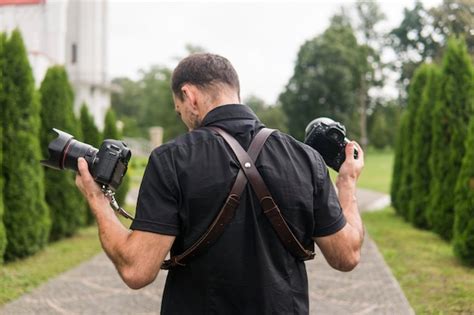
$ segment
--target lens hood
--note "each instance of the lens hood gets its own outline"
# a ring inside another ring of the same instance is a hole
[[[74,138],[73,136],[67,133],[57,129],[53,128],[52,130],[58,135],[57,138],[50,142],[48,146],[49,158],[45,160],[40,161],[41,164],[48,167],[60,170],[64,170],[64,152],[67,147]]]

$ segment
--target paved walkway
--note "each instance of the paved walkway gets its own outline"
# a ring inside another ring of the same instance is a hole
[[[135,291],[127,288],[122,282],[109,259],[103,253],[77,267],[53,279],[26,295],[0,309],[0,314],[158,314],[166,272],[161,272],[153,284],[143,289]],[[327,264],[321,254],[307,264],[310,292],[310,302],[311,314],[328,314],[332,315],[345,314],[414,314],[400,288],[371,239],[367,236],[362,251],[362,257],[359,266],[351,272],[344,273],[333,270]],[[360,189],[358,196],[361,209],[367,211],[376,210],[387,205],[389,201],[386,195]]]

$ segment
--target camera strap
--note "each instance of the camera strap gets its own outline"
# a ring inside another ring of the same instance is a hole
[[[161,269],[169,269],[176,266],[184,266],[188,261],[202,252],[218,239],[223,232],[227,224],[231,221],[240,202],[240,197],[247,183],[250,182],[252,188],[259,200],[264,213],[269,220],[279,238],[287,249],[296,257],[301,260],[309,260],[314,258],[314,243],[310,249],[305,249],[295,236],[286,222],[280,210],[276,204],[260,174],[254,164],[263,146],[267,139],[274,131],[273,129],[264,128],[256,135],[251,143],[247,152],[242,147],[232,136],[223,130],[217,127],[207,127],[220,135],[226,142],[232,150],[239,161],[240,169],[226,201],[218,214],[205,233],[191,246],[181,254],[173,256],[169,259],[163,262]]]

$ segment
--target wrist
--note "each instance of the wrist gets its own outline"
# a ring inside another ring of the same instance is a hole
[[[356,178],[348,175],[338,175],[336,179],[336,187],[339,189],[337,190],[345,189],[343,190],[351,189],[355,190],[356,186],[357,180]]]
[[[95,194],[90,196],[88,199],[89,204],[92,210],[93,209],[94,210],[101,209],[109,205],[110,203],[109,199],[101,192],[102,193]]]

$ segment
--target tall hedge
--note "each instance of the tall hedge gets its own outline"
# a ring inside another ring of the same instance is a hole
[[[93,146],[97,148],[101,145],[101,134],[94,122],[94,118],[90,113],[86,104],[85,103],[81,106],[80,113],[80,122],[82,134],[82,141]]]
[[[44,199],[44,172],[39,162],[41,158],[38,134],[40,130],[40,107],[39,96],[35,91],[34,82],[31,69],[29,65],[26,52],[20,32],[15,30],[5,45],[4,82],[3,142],[3,166],[2,170],[4,181],[4,205],[5,209],[4,218],[8,241],[5,256],[7,260],[26,256],[34,253],[43,247],[47,242],[50,226],[49,211]]]
[[[451,38],[448,42],[443,60],[440,96],[433,112],[433,121],[432,126],[433,130],[431,164],[432,182],[430,192],[430,202],[427,213],[428,220],[433,230],[444,238],[450,240],[453,234],[454,208],[455,201],[454,194],[457,179],[465,151],[465,143],[469,120],[473,113],[472,104],[473,100],[472,87],[473,66],[464,40]]]
[[[94,120],[92,116],[89,112],[86,104],[82,104],[80,111],[80,120],[82,132],[82,141],[97,148],[101,145],[101,135],[98,129],[95,125]],[[86,214],[86,224],[90,224],[94,222],[94,217],[90,209]]]
[[[2,161],[2,140],[0,140],[0,265],[3,261],[3,257],[7,243],[5,227],[3,221],[3,214],[4,210],[3,201],[3,184]],[[3,139],[3,130],[4,110],[5,105],[3,95],[4,97],[3,84],[4,76],[3,76],[5,61],[4,53],[5,39],[5,35],[2,33],[0,33],[0,106],[1,110],[0,115],[0,139]]]
[[[42,106],[41,117],[43,125],[41,135],[41,140],[44,157],[48,156],[47,148],[49,143],[54,137],[51,131],[53,127],[74,135],[78,139],[82,139],[81,130],[73,112],[73,91],[68,81],[68,77],[64,68],[60,66],[56,66],[49,69],[48,70],[40,88],[42,96]],[[46,169],[45,173],[46,177],[46,199],[51,209],[52,227],[50,237],[51,240],[56,240],[64,237],[73,235],[80,226],[85,223],[86,213],[86,206],[83,199],[75,185],[75,173],[71,171],[61,171],[50,169]]]
[[[418,149],[414,147],[414,140],[413,136],[415,128],[416,117],[416,113],[420,105],[423,91],[427,81],[427,74],[423,67],[420,67],[415,73],[411,81],[408,95],[407,116],[407,120],[405,128],[405,136],[403,139],[403,155],[401,165],[400,183],[398,195],[399,200],[398,201],[399,211],[407,220],[409,213],[409,204],[410,200],[413,196],[413,179],[412,166],[415,153]]]
[[[121,132],[117,129],[116,124],[117,122],[115,112],[110,108],[107,112],[105,118],[104,128],[103,135],[104,139],[122,139]],[[115,195],[116,199],[120,206],[125,206],[126,196],[128,192],[130,184],[130,178],[126,175],[123,180],[120,186]]]
[[[454,232],[454,240],[453,238],[454,251],[457,256],[468,265],[474,266],[474,118],[471,118],[468,137],[466,143],[466,153],[463,159],[462,165],[457,182],[455,194],[455,209]]]
[[[412,137],[413,141],[413,158],[409,169],[412,177],[412,190],[411,197],[408,203],[409,207],[408,219],[416,226],[422,228],[428,228],[426,216],[426,208],[429,202],[429,193],[431,178],[429,163],[429,159],[432,152],[431,144],[432,138],[432,111],[439,97],[440,72],[437,66],[433,64],[431,65],[422,65],[417,71],[415,75],[422,75],[426,77],[426,83],[420,95],[421,99],[419,105],[414,114],[414,129]]]
[[[404,148],[405,148],[404,143],[405,138],[407,138],[407,133],[408,113],[404,112],[401,116],[397,134],[396,139],[395,148],[395,152],[393,170],[393,174],[391,186],[391,202],[397,213],[401,214],[399,198],[399,193],[400,189],[402,169],[403,168]]]

